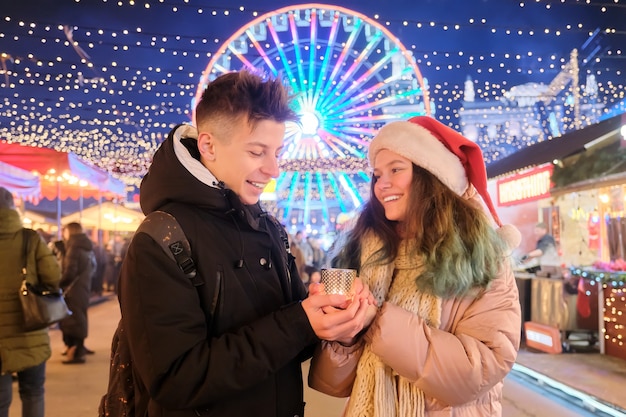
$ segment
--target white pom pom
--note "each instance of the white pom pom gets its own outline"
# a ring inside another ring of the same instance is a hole
[[[506,224],[496,230],[497,234],[507,243],[508,247],[512,250],[516,248],[520,245],[522,239],[521,234],[518,229],[514,226],[510,224]]]

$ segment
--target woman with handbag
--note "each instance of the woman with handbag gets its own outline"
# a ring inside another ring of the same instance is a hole
[[[88,333],[88,324],[87,313],[91,291],[91,282],[96,266],[95,254],[93,248],[93,243],[83,231],[82,226],[78,223],[73,222],[66,225],[63,229],[63,238],[65,242],[65,254],[62,261],[62,272],[61,287],[64,291],[67,304],[73,314],[58,322],[63,335],[63,340],[67,348],[67,359],[61,363],[65,364],[80,364],[85,363],[85,356],[88,352],[84,345],[84,341]]]
[[[0,417],[7,417],[12,399],[12,374],[17,373],[20,397],[22,402],[22,417],[44,417],[44,397],[45,365],[51,354],[50,341],[47,328],[33,331],[25,331],[23,315],[19,295],[23,277],[21,272],[25,255],[29,281],[36,282],[51,289],[58,289],[60,280],[60,269],[54,256],[43,240],[36,233],[26,234],[22,232],[22,222],[19,214],[15,208],[12,193],[0,186],[0,407]],[[23,238],[28,239],[27,245],[23,244]],[[22,253],[25,246],[29,249],[26,253]]]

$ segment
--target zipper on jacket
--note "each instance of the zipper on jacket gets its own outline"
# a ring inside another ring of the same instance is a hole
[[[210,316],[208,326],[208,337],[212,337],[213,326],[216,322],[219,315],[218,311],[218,307],[220,307],[220,300],[222,280],[224,274],[223,267],[220,263],[217,268],[215,284],[212,298],[210,301],[209,310]]]

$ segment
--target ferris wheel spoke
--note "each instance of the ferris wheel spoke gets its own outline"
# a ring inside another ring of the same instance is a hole
[[[265,51],[261,46],[254,35],[251,29],[246,30],[246,34],[265,63],[269,68],[274,76],[278,76],[278,71],[273,64],[271,60]]]
[[[355,147],[354,142],[362,147],[367,146],[367,142],[363,140],[358,140],[343,133],[335,130],[327,130],[321,134],[320,137],[334,152],[341,157],[351,156],[355,156],[359,158],[364,158],[364,153],[360,151]]]
[[[340,157],[346,157],[347,155],[342,149],[342,147],[346,150],[347,146],[339,146],[335,143],[335,139],[332,135],[321,133],[320,137],[324,142],[335,154],[336,155]]]
[[[351,85],[356,85],[355,81],[348,85],[348,80],[351,80],[356,73],[363,65],[366,61],[366,59],[371,53],[375,46],[383,39],[382,32],[377,31],[372,37],[360,53],[357,58],[355,58],[350,67],[343,73],[338,82],[333,88],[335,95],[328,95],[322,102],[322,106],[327,106],[328,100],[334,100],[338,96],[344,94],[349,89]]]
[[[218,64],[215,64],[214,69],[216,70],[221,74],[223,74],[228,72],[230,71],[226,68]],[[205,87],[206,89],[206,84]]]
[[[340,104],[352,99],[357,100],[367,96],[365,91],[359,95],[360,86],[367,85],[367,82],[375,75],[377,75],[381,68],[391,60],[391,54],[386,54],[384,58],[379,60],[371,67],[366,71],[340,95],[334,98],[334,100],[326,105],[330,108],[337,108]],[[383,84],[379,83],[374,86],[376,91],[378,86],[383,87],[387,87]]]
[[[362,20],[357,18],[354,23],[354,26],[338,57],[336,62],[330,75],[327,79],[317,98],[321,97],[322,99],[330,94],[330,90],[334,88],[333,84],[342,69],[348,55],[353,49],[353,47],[356,42],[363,27]]]
[[[345,146],[355,146],[365,148],[369,145],[369,141],[363,138],[347,134],[345,127],[349,127],[353,126],[350,124],[345,125],[347,126],[343,126],[339,129],[334,128],[329,128],[325,129],[325,132],[329,133],[334,139],[337,143],[346,144]],[[361,157],[364,155],[363,152],[357,152],[356,156]]]
[[[340,190],[337,184],[337,181],[333,173],[329,171],[329,172],[326,173],[327,179],[328,177],[328,182],[332,189],[336,197],[336,200],[339,204],[340,208],[342,212],[347,212],[346,207]]]
[[[324,81],[324,76],[326,75],[329,65],[331,61],[331,57],[333,50],[333,46],[336,42],[338,32],[339,24],[339,13],[335,12],[333,20],[331,25],[327,43],[326,51],[318,74],[318,78],[315,86],[315,90],[313,96],[313,106],[315,107],[318,102],[320,93],[322,89]]]
[[[315,176],[318,190],[319,194],[319,198],[321,205],[323,218],[328,222],[330,218],[326,196],[324,191],[326,188],[324,184],[321,172],[316,171]]]
[[[304,74],[304,69],[302,65],[302,57],[299,45],[300,45],[299,37],[296,23],[294,14],[290,13],[288,18],[290,31],[291,31],[292,39],[293,49],[295,56],[295,64],[297,68],[298,72],[298,78],[300,85],[300,89],[297,91],[303,92],[307,90],[304,84],[305,77]]]
[[[266,24],[274,43],[276,50],[278,53],[282,63],[283,67],[286,72],[288,78],[288,82],[295,91],[299,91],[300,87],[297,85],[296,78],[293,73],[284,49],[282,45],[283,45],[279,37],[275,26],[271,20],[267,18]]]
[[[351,100],[345,100],[341,103],[334,106],[328,107],[328,114],[332,114],[337,113],[342,115],[347,106],[349,108],[357,102],[366,100],[368,96],[372,96],[388,88],[393,83],[401,79],[411,73],[411,67],[406,67],[396,74],[388,77],[368,87],[363,89],[350,97],[348,98]],[[421,89],[417,91],[421,93]]]
[[[333,119],[327,120],[329,123],[338,126],[342,129],[347,126],[353,123],[369,125],[382,124],[392,121],[397,120],[398,116],[394,114],[380,114],[376,115],[364,115],[357,117],[356,116],[349,119]]]
[[[359,193],[352,180],[348,176],[345,172],[340,172],[338,176],[339,183],[343,186],[348,195],[352,198],[353,206],[358,208],[362,204],[363,200],[359,195]]]
[[[292,175],[291,181],[288,194],[287,201],[284,212],[284,218],[288,218],[295,199],[296,193],[298,189],[299,176],[297,172],[294,172]]]
[[[385,107],[391,106],[405,98],[410,97],[414,97],[419,94],[420,90],[411,90],[400,93],[397,93],[393,96],[389,96],[362,104],[357,106],[342,106],[347,107],[342,114],[345,117],[349,117],[355,115],[361,114],[361,113],[377,109],[381,109]]]
[[[351,126],[343,126],[341,130],[342,134],[353,136],[368,137],[373,137],[377,131],[377,129],[372,127],[367,127]],[[366,143],[365,148],[369,142],[364,140],[359,141],[365,143]]]
[[[238,50],[231,44],[227,46],[229,47],[228,48],[232,53],[232,54],[240,60],[247,68],[251,70],[255,70],[255,66]]]
[[[310,217],[310,206],[311,184],[311,172],[307,171],[304,175],[305,176],[304,181],[304,194],[303,198],[304,204],[303,216],[307,221]]]
[[[315,76],[316,51],[317,49],[317,22],[318,22],[316,9],[311,12],[310,32],[309,55],[308,67],[309,66],[307,85],[307,91],[310,92],[313,87]],[[309,97],[310,103],[313,103],[314,101],[313,97]]]
[[[376,62],[374,65],[369,68],[345,90],[326,105],[330,108],[336,108],[340,103],[345,102],[353,97],[353,93],[357,92],[357,96],[353,98],[358,99],[358,91],[361,86],[366,85],[369,80],[375,75],[377,75],[384,65],[390,61],[393,54],[398,52],[398,49],[395,49]]]
[[[357,172],[357,175],[359,175],[363,181],[367,182],[371,180],[370,175],[368,175],[365,171],[361,170]]]

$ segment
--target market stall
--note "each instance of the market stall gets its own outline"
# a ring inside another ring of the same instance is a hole
[[[600,262],[588,267],[572,268],[571,272],[573,277],[578,277],[586,284],[583,288],[583,295],[581,307],[584,311],[593,311],[595,305],[600,313],[601,352],[606,354],[626,360],[626,337],[624,336],[626,327],[626,263],[622,261],[607,262]]]
[[[59,198],[63,200],[70,198],[76,200],[82,197],[108,198],[125,196],[125,184],[104,170],[86,163],[75,154],[46,148],[27,146],[15,143],[0,142],[0,162],[34,173],[39,177],[41,186],[41,196],[50,199]]]
[[[0,186],[7,189],[20,199],[34,202],[38,201],[41,195],[41,186],[39,177],[30,172],[4,162],[0,161]]]
[[[78,222],[82,224],[83,228],[101,230],[109,232],[134,232],[137,228],[145,216],[140,211],[128,208],[120,204],[107,201],[70,214],[62,218],[62,223],[66,224],[70,222]]]
[[[581,276],[566,270],[564,276],[559,278],[546,278],[519,271],[515,272],[522,312],[523,334],[527,346],[550,353],[560,353],[564,351],[588,352],[602,350],[602,346],[597,344],[603,331],[602,310],[598,301],[601,296],[600,285],[592,278]]]
[[[62,213],[61,207],[62,201],[67,199],[80,200],[82,205],[83,198],[110,199],[123,199],[125,195],[125,184],[104,170],[86,163],[74,154],[46,148],[27,146],[15,143],[0,142],[0,161],[34,174],[38,177],[41,189],[41,197],[57,201],[57,237],[60,238],[61,221]]]
[[[488,166],[490,192],[497,194],[497,209],[503,222],[517,225],[525,239],[514,255],[518,259],[533,247],[534,241],[531,231],[537,221],[545,223],[556,241],[565,274],[562,279],[544,279],[525,273],[522,267],[516,274],[526,332],[524,336],[541,349],[556,353],[569,344],[571,335],[591,345],[599,341],[594,347],[604,353],[626,359],[625,333],[626,299],[624,261],[626,257],[626,138],[624,134],[626,123],[626,114],[619,114],[549,141],[536,144]]]

